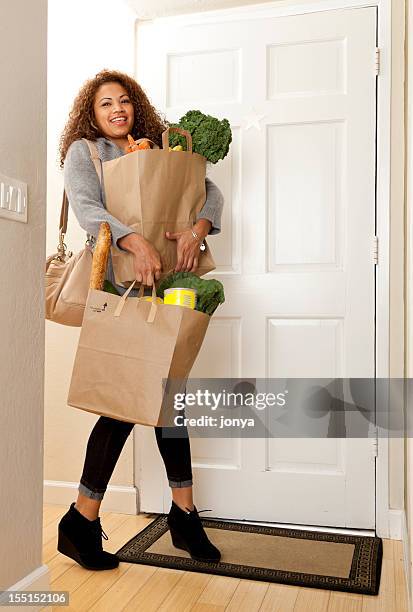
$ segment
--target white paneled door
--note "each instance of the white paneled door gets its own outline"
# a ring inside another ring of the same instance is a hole
[[[209,239],[218,268],[207,276],[219,278],[225,286],[226,301],[214,316],[191,376],[198,377],[374,377],[375,293],[373,247],[375,230],[376,14],[374,7],[320,12],[303,15],[178,25],[169,19],[144,24],[137,29],[137,77],[154,104],[173,122],[192,108],[229,120],[233,130],[231,154],[208,173],[225,194],[222,233]],[[375,459],[370,439],[259,439],[191,439],[197,507],[213,509],[211,516],[314,525],[359,528],[375,528]],[[167,512],[170,496],[151,428],[140,428],[137,458],[142,510]]]

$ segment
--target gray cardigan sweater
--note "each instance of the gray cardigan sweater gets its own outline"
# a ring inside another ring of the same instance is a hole
[[[125,252],[117,243],[120,238],[135,231],[121,222],[106,210],[104,184],[101,188],[99,179],[92,161],[87,143],[82,140],[77,140],[72,143],[68,150],[64,164],[64,185],[70,206],[81,227],[87,232],[87,239],[91,242],[93,250],[100,225],[104,220],[109,223],[112,235],[112,246],[120,251]],[[221,218],[223,206],[223,195],[215,183],[206,176],[206,200],[196,219],[205,218],[211,221],[212,225],[209,234],[216,234],[221,232]],[[101,137],[96,140],[96,145],[102,162],[118,158],[126,153],[108,138]],[[116,284],[113,271],[112,258],[110,253],[108,263],[106,277],[116,288],[122,296],[126,288]],[[134,287],[129,294],[132,297],[136,297],[138,290]],[[150,294],[151,289],[145,286],[145,294]]]

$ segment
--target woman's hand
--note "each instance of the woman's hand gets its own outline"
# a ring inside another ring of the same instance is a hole
[[[191,229],[187,229],[179,232],[166,232],[165,234],[168,239],[177,240],[177,262],[173,272],[184,271],[195,272],[198,266],[199,255],[200,251],[200,245],[212,225],[210,221],[205,219],[200,219],[193,229],[198,235],[199,239],[195,238],[192,233]]]
[[[148,286],[152,286],[154,279],[159,280],[162,267],[160,255],[156,248],[148,241],[140,235],[138,241],[137,239],[134,245],[134,263],[135,277],[138,282],[142,282]]]

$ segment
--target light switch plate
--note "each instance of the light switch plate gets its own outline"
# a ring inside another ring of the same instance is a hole
[[[27,184],[16,179],[8,177],[0,173],[0,217],[27,223]]]

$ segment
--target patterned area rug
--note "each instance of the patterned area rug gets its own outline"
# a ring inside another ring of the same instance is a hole
[[[205,519],[201,519],[209,538],[221,551],[221,560],[217,563],[209,563],[192,560],[189,553],[175,548],[172,544],[165,515],[159,515],[152,523],[122,546],[116,553],[120,561],[207,573],[307,587],[319,588],[371,595],[377,595],[379,589],[382,559],[382,539],[377,537],[337,534],[262,526]]]

